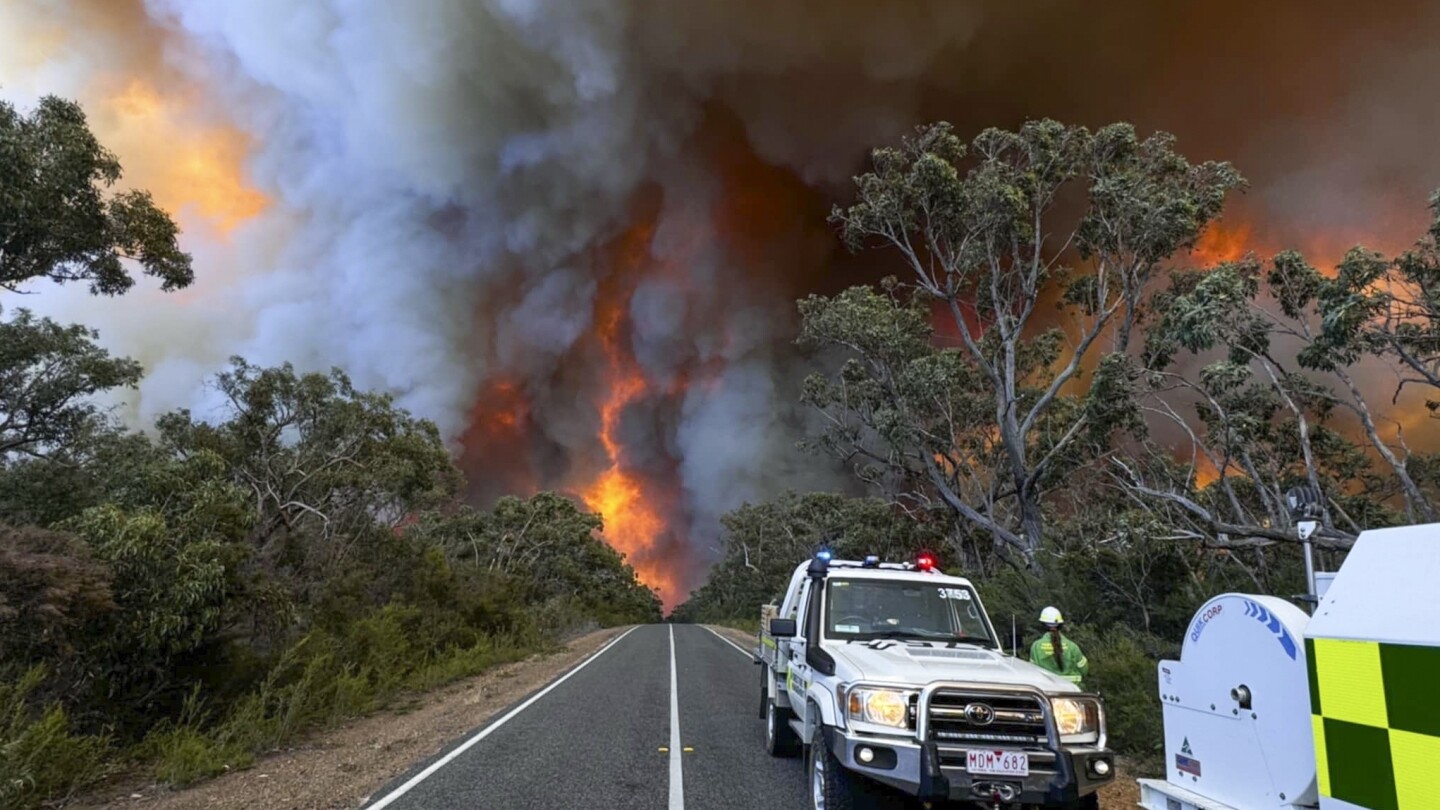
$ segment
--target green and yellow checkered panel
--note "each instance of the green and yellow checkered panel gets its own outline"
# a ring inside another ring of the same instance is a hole
[[[1432,810],[1440,805],[1440,699],[1436,699],[1440,675],[1440,647],[1329,639],[1306,639],[1313,726],[1320,794],[1373,810]]]

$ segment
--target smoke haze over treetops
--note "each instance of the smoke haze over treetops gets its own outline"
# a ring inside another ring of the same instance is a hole
[[[26,107],[46,92],[80,99],[134,182],[180,215],[198,284],[176,297],[142,289],[123,302],[89,298],[81,288],[46,289],[17,303],[99,328],[107,346],[143,361],[150,373],[126,412],[139,424],[172,407],[207,408],[206,378],[235,353],[255,362],[344,368],[360,387],[385,389],[452,439],[481,500],[516,488],[557,487],[618,509],[650,509],[631,555],[673,604],[704,567],[723,512],[786,487],[834,482],[792,448],[805,418],[794,405],[800,369],[791,349],[795,295],[872,278],[877,257],[845,258],[824,220],[830,203],[845,200],[866,151],[932,119],[952,120],[963,134],[1042,115],[1094,126],[1121,119],[1174,132],[1192,159],[1232,159],[1253,183],[1225,222],[1258,247],[1308,246],[1332,253],[1357,240],[1393,250],[1417,233],[1426,194],[1439,183],[1440,53],[1426,40],[1440,20],[1440,3],[1396,2],[1379,11],[1351,3],[966,2],[553,0],[251,0],[247,2],[55,0],[0,5],[0,94]]]

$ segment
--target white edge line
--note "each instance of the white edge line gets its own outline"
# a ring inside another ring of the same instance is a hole
[[[727,638],[708,626],[700,625],[717,638],[734,648],[749,659],[754,660],[756,655],[753,652],[747,651],[731,640]]]
[[[607,643],[562,676],[480,731],[453,750],[374,804],[366,806],[367,810],[380,810],[397,800],[417,785],[509,721],[524,710],[584,668],[636,629],[632,627]]]
[[[684,806],[682,753],[679,723],[677,676],[677,669],[675,651],[674,624],[669,627],[670,645],[670,735],[669,768],[669,810],[683,810]]]

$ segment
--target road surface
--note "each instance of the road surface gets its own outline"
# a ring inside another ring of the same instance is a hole
[[[806,807],[806,788],[800,759],[775,759],[765,754],[758,710],[760,674],[749,653],[699,625],[647,625],[627,631],[590,658],[438,755],[376,793],[368,810],[452,810],[570,808],[703,810]]]

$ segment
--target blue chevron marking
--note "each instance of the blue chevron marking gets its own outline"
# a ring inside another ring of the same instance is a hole
[[[1264,625],[1276,637],[1278,642],[1291,660],[1297,660],[1298,646],[1293,637],[1281,623],[1279,619],[1262,606],[1249,600],[1245,600],[1245,615],[1252,618]]]

